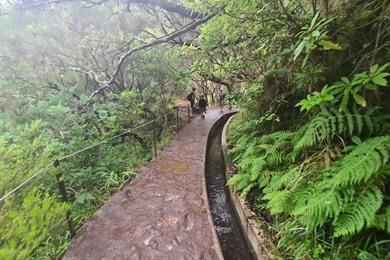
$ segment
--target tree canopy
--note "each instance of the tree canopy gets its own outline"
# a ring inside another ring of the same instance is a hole
[[[213,103],[220,88],[228,93],[227,100],[240,108],[242,116],[235,119],[229,127],[229,140],[233,146],[228,155],[238,170],[228,184],[249,201],[259,220],[263,219],[269,230],[268,234],[282,259],[384,259],[389,256],[390,212],[389,195],[390,113],[388,81],[389,73],[389,1],[329,0],[236,0],[10,0],[0,2],[0,196],[5,194],[57,158],[104,140],[168,113],[194,86]],[[71,210],[77,227],[81,226],[109,196],[132,178],[135,167],[151,159],[152,140],[150,128],[146,127],[60,163],[60,167],[50,167],[44,175],[0,205],[0,248],[0,259],[53,258],[63,253],[70,239],[65,225],[66,211]],[[160,148],[174,133],[172,114],[156,121]],[[55,174],[66,171],[65,179],[70,202],[63,202],[57,194]]]

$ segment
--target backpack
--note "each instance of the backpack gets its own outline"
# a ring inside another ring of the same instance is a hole
[[[190,101],[192,100],[192,92],[187,95],[187,100]]]

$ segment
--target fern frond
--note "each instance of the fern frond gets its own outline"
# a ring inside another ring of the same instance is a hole
[[[368,135],[371,136],[374,131],[374,124],[370,116],[368,115],[364,115],[362,116],[363,120],[364,123],[363,123],[366,127],[368,131]]]
[[[336,217],[341,211],[343,204],[342,198],[338,192],[333,190],[318,190],[315,188],[311,189],[307,188],[299,192],[294,196],[298,202],[292,212],[293,215],[297,216],[302,223],[310,227],[319,227],[323,226],[325,222],[332,218]]]
[[[235,156],[233,160],[233,161],[237,161],[241,159],[242,158],[244,153],[246,150],[251,139],[246,136],[242,136],[242,137],[238,139],[236,144],[229,152]]]
[[[345,209],[341,215],[336,219],[335,224],[335,232],[334,234],[336,237],[341,236],[352,235],[360,231],[365,225],[369,227],[375,218],[375,214],[381,206],[383,199],[383,195],[379,188],[373,185],[356,196],[351,202],[346,205]]]
[[[266,170],[267,171],[263,171],[260,177],[259,179],[258,177],[257,184],[259,189],[263,189],[263,188],[268,186],[272,178],[277,172],[270,171]]]
[[[389,135],[390,133],[390,115],[386,114],[387,115],[381,115],[373,119],[373,132],[378,133],[378,135]]]
[[[380,168],[388,162],[390,158],[390,136],[372,138],[360,144],[349,154],[342,159],[331,171],[338,171],[334,178],[336,185],[341,185],[346,186],[346,185],[359,183],[362,181],[366,181],[374,174],[378,172]]]
[[[370,227],[374,227],[381,230],[385,230],[389,235],[390,233],[390,206],[388,206],[384,211],[384,213],[376,215],[374,220],[371,222]]]
[[[356,109],[352,113],[346,109],[342,113],[332,110],[324,110],[320,113],[305,126],[306,130],[300,139],[296,141],[295,150],[299,151],[305,148],[312,147],[325,141],[334,139],[336,135],[343,135],[347,131],[349,136],[357,135],[361,135],[365,126],[368,130],[368,136],[374,132],[374,125],[369,113],[362,115]]]
[[[310,147],[330,138],[336,134],[341,132],[344,128],[344,120],[339,120],[339,114],[332,114],[329,110],[324,110],[313,119],[308,125],[304,134],[300,140],[296,144],[295,149],[300,150],[304,148]]]
[[[285,172],[281,172],[280,174],[273,176],[271,181],[269,185],[264,189],[264,192],[267,193],[280,190],[290,184],[296,184],[297,180],[299,177],[301,173],[299,167],[295,167]]]
[[[252,163],[252,167],[250,173],[250,179],[251,181],[255,181],[259,176],[266,165],[266,161],[262,158],[264,157],[262,157],[254,159]]]
[[[358,111],[356,107],[356,105],[353,109],[353,113],[355,117],[355,121],[356,129],[355,133],[360,136],[361,135],[363,131],[364,123],[363,117]],[[351,133],[350,135],[352,135]]]
[[[238,173],[230,178],[227,184],[228,185],[233,187],[236,191],[240,192],[250,185],[250,180],[248,175]]]
[[[271,214],[279,214],[285,211],[288,206],[288,205],[287,201],[290,199],[291,195],[292,195],[290,191],[282,190],[284,191],[276,191],[268,193],[264,196],[264,199],[268,200],[267,207],[270,210]]]

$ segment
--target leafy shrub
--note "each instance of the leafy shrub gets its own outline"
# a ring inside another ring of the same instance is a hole
[[[63,250],[62,246],[67,233],[66,218],[66,213],[70,206],[59,201],[58,197],[51,196],[36,189],[30,191],[26,196],[19,201],[8,200],[0,209],[0,228],[1,236],[0,243],[2,246],[0,249],[0,259],[25,259],[29,258],[44,259],[51,259],[57,255]]]

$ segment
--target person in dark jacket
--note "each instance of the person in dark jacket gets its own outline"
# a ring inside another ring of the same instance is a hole
[[[199,100],[199,108],[202,115],[201,116],[202,119],[205,119],[206,108],[207,106],[207,102],[204,95],[202,95]]]
[[[220,110],[220,112],[223,112],[223,108],[225,99],[225,93],[221,90],[223,89],[220,89],[220,93],[219,94],[218,99]]]
[[[191,112],[193,112],[193,110],[195,103],[195,88],[192,88],[192,91],[187,95],[187,99],[190,103],[191,108]]]

